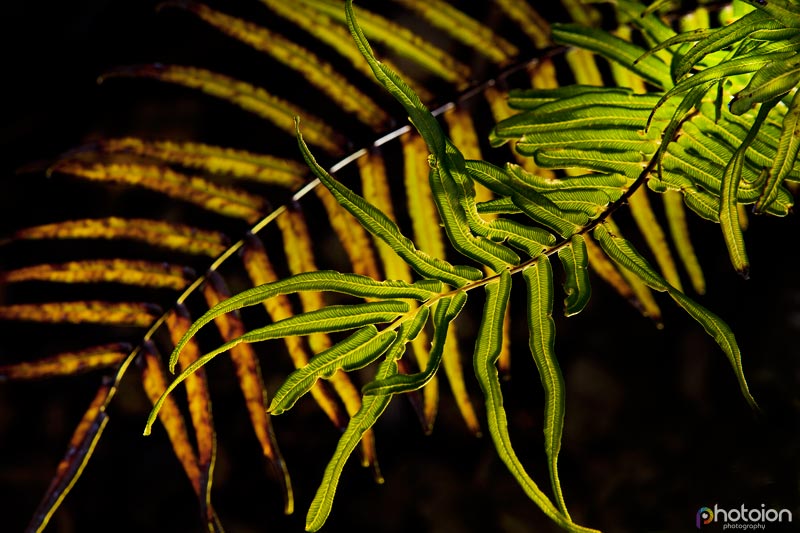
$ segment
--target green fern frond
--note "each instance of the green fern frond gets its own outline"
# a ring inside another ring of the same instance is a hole
[[[199,278],[178,262],[110,259],[39,263],[5,271],[1,281],[77,284],[111,282],[175,291],[174,306],[165,312],[146,302],[70,301],[0,306],[1,319],[52,322],[106,323],[142,328],[137,347],[116,344],[0,367],[0,379],[26,379],[103,369],[107,374],[74,435],[67,454],[29,529],[41,531],[80,475],[109,418],[105,411],[127,369],[136,361],[147,397],[154,403],[144,433],[160,420],[198,500],[204,526],[210,531],[223,530],[210,499],[217,447],[205,364],[229,351],[260,451],[280,482],[286,514],[294,509],[293,488],[269,418],[287,412],[309,393],[342,434],[305,519],[308,531],[317,531],[326,522],[345,463],[360,443],[363,466],[372,466],[380,483],[372,428],[395,395],[421,392],[423,429],[430,432],[439,405],[438,374],[442,366],[467,427],[476,435],[481,430],[462,371],[458,319],[474,290],[485,289],[482,319],[474,337],[473,370],[485,403],[486,425],[499,457],[524,491],[554,523],[568,531],[595,531],[575,524],[568,511],[558,472],[565,417],[565,386],[555,348],[553,254],[563,267],[564,315],[571,316],[586,310],[592,291],[589,267],[659,326],[661,313],[653,292],[665,292],[715,339],[730,362],[745,400],[755,408],[744,374],[739,346],[728,325],[684,294],[672,250],[644,186],[663,197],[672,242],[698,294],[706,285],[689,237],[684,208],[720,224],[736,270],[746,272],[741,207],[754,204],[757,212],[785,216],[794,202],[787,183],[799,183],[798,18],[789,0],[760,5],[728,26],[675,33],[659,14],[664,1],[644,7],[630,0],[617,0],[614,33],[599,29],[600,10],[569,0],[561,2],[576,24],[549,24],[525,1],[497,0],[498,12],[515,22],[537,50],[559,43],[535,59],[518,55],[523,48],[445,1],[422,4],[397,0],[401,7],[501,67],[520,62],[452,103],[430,112],[432,93],[374,53],[370,42],[379,42],[413,71],[424,71],[457,92],[482,73],[375,10],[354,12],[352,1],[304,0],[295,3],[261,0],[274,14],[291,22],[383,87],[401,106],[387,110],[313,49],[273,30],[190,1],[175,2],[223,32],[271,56],[323,93],[327,101],[376,132],[408,115],[415,134],[405,125],[328,167],[313,156],[309,144],[333,156],[345,156],[354,144],[345,129],[309,115],[300,106],[244,81],[197,67],[153,65],[117,69],[106,76],[147,77],[199,90],[250,111],[297,138],[300,156],[293,159],[206,144],[125,137],[94,142],[67,153],[49,171],[103,183],[135,185],[160,198],[175,199],[250,225],[250,233],[231,245],[225,234],[163,221],[115,217],[59,222],[16,231],[12,239],[130,239],[156,250],[203,257]],[[526,280],[528,343],[544,390],[544,441],[551,494],[541,490],[512,447],[499,377],[509,368],[511,278],[519,273]],[[480,137],[464,102],[482,93],[498,120],[488,140],[492,146],[511,145],[517,164],[484,161]],[[273,340],[283,342],[294,368],[270,400],[253,344]],[[380,147],[401,136],[408,221],[395,215],[403,200],[392,195]],[[311,214],[317,208],[335,237],[338,270],[318,270]],[[615,225],[611,216],[628,204],[660,270],[659,274]],[[217,270],[239,251],[248,289],[231,296]],[[169,382],[154,339],[163,326],[171,343],[168,370],[180,373]],[[274,211],[255,187],[280,186],[289,198]],[[257,328],[245,323],[238,311],[263,305],[269,322]],[[555,58],[563,53],[576,84],[559,88]],[[184,302],[201,290],[206,311],[193,321]],[[525,68],[534,88],[505,91],[505,84]],[[192,434],[173,395],[180,384],[185,387]],[[362,186],[351,187],[341,170],[357,160]],[[212,321],[223,344],[209,350],[201,344]],[[268,253],[256,234],[273,228],[278,245]],[[352,373],[370,367],[365,386],[359,391]],[[610,61],[614,87],[603,61]]]

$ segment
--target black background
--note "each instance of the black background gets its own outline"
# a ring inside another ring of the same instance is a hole
[[[764,411],[756,418],[742,399],[726,359],[700,327],[662,298],[666,329],[658,330],[594,278],[594,299],[585,313],[568,320],[557,316],[557,348],[567,384],[567,420],[560,464],[565,495],[575,521],[610,532],[693,531],[696,510],[701,506],[790,508],[799,519],[798,476],[800,285],[797,274],[797,216],[778,221],[754,217],[746,236],[753,278],[744,282],[730,267],[718,228],[690,216],[690,223],[710,290],[699,301],[722,316],[737,334],[752,391]],[[155,14],[155,2],[95,1],[82,3],[15,3],[4,7],[2,149],[0,204],[3,231],[61,218],[62,214],[109,210],[85,185],[45,178],[42,172],[15,172],[96,137],[155,132],[154,136],[201,140],[251,148],[293,145],[250,117],[187,91],[139,80],[111,80],[98,87],[95,77],[115,66],[157,61],[204,65],[257,81],[270,81],[271,73],[258,56],[181,13],[170,10]],[[404,400],[396,401],[376,428],[384,485],[377,486],[353,461],[346,469],[326,531],[558,531],[524,495],[497,458],[488,435],[478,440],[467,433],[445,391],[438,424],[432,436],[422,435],[412,410]],[[53,519],[49,531],[200,531],[196,505],[190,488],[162,433],[140,437],[148,406],[136,378],[126,379],[111,411],[111,422],[85,473]],[[296,486],[297,512],[283,518],[277,485],[265,474],[228,366],[210,368],[220,451],[213,502],[229,531],[302,531],[303,517],[338,436],[308,400],[273,422]],[[100,380],[96,374],[71,379],[0,384],[0,530],[21,532],[46,488],[73,429]],[[541,431],[541,388],[523,339],[515,344],[512,380],[504,385],[513,438],[520,455],[543,487],[548,486]],[[35,357],[29,346],[48,346],[41,327],[3,323],[0,339],[3,362]],[[4,267],[26,261],[19,249],[7,246],[0,249]],[[114,210],[133,213],[148,209],[133,199],[114,200]],[[244,3],[239,12],[263,17],[265,12]],[[476,324],[465,317],[462,332],[474,331]],[[481,393],[468,378],[477,406]],[[469,352],[470,336],[462,335],[463,350]],[[272,392],[279,381],[277,375],[268,381]]]

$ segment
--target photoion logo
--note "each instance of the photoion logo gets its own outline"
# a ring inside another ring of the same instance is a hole
[[[704,524],[709,524],[712,520],[714,516],[713,512],[710,508],[706,507],[702,507],[697,511],[696,518],[696,526],[699,530]]]
[[[761,509],[747,509],[743,503],[740,508],[726,509],[720,508],[716,504],[713,509],[706,506],[699,508],[696,514],[696,529],[701,529],[703,525],[722,522],[722,529],[757,530],[764,530],[767,524],[776,523],[791,523],[793,519],[792,512],[787,509],[766,509],[765,504],[761,504]]]

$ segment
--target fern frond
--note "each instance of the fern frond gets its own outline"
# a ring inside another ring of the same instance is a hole
[[[248,236],[247,241],[243,249],[242,260],[249,277],[255,286],[259,286],[275,282],[279,279],[260,240],[254,236]],[[333,392],[319,383],[310,390],[312,395],[319,406],[337,428],[344,428],[346,424],[346,419]],[[262,303],[271,320],[275,322],[294,316],[294,311],[291,303],[285,294],[277,294],[272,297],[264,299]],[[298,368],[305,366],[310,358],[306,345],[300,337],[290,336],[283,339],[294,367]],[[234,310],[230,310],[218,315],[220,317]],[[215,307],[223,303],[219,302]]]
[[[380,483],[372,427],[395,395],[409,393],[429,433],[438,409],[438,374],[442,366],[464,420],[475,434],[481,429],[461,367],[461,348],[469,321],[456,322],[472,290],[485,288],[483,316],[476,334],[472,366],[486,405],[487,427],[500,458],[528,496],[563,530],[591,532],[571,520],[559,480],[558,463],[564,427],[564,382],[554,348],[552,255],[557,254],[564,270],[564,314],[571,317],[587,307],[592,291],[589,267],[660,326],[660,309],[652,291],[665,292],[714,338],[728,358],[745,399],[753,406],[735,337],[726,323],[682,293],[677,267],[644,185],[663,196],[672,239],[696,292],[703,293],[704,280],[689,238],[683,206],[721,225],[736,268],[745,271],[743,207],[754,203],[758,212],[785,216],[793,203],[790,184],[800,182],[798,127],[798,19],[788,0],[774,0],[726,27],[693,31],[691,20],[679,23],[690,32],[676,34],[659,13],[665,2],[656,1],[646,8],[630,0],[617,0],[614,32],[600,30],[600,11],[573,0],[561,2],[576,24],[549,24],[525,1],[499,0],[493,12],[520,26],[505,38],[443,0],[423,4],[397,0],[404,13],[414,12],[450,38],[445,42],[424,39],[375,11],[354,12],[352,0],[261,1],[274,14],[309,36],[386,89],[401,107],[384,109],[323,54],[271,27],[260,26],[191,1],[171,2],[298,73],[337,107],[377,132],[408,115],[414,130],[405,124],[327,168],[316,160],[308,145],[341,157],[362,141],[255,85],[201,68],[157,64],[118,69],[106,75],[151,78],[198,90],[238,106],[295,136],[303,159],[316,179],[307,183],[307,167],[291,159],[195,142],[152,141],[129,137],[92,142],[67,153],[49,170],[109,185],[130,185],[250,224],[250,232],[231,246],[224,234],[155,220],[111,218],[66,221],[16,231],[10,240],[131,239],[160,255],[166,250],[194,256],[192,265],[208,271],[197,277],[170,256],[163,265],[148,259],[82,259],[17,266],[0,275],[2,282],[115,283],[177,292],[167,313],[149,303],[81,300],[1,306],[0,319],[121,325],[147,328],[132,351],[122,343],[0,367],[0,379],[29,379],[111,368],[77,431],[30,529],[41,530],[80,474],[109,418],[105,410],[127,368],[135,361],[152,408],[144,433],[160,420],[199,501],[204,526],[211,532],[223,530],[211,501],[216,442],[205,364],[228,351],[261,453],[282,486],[286,514],[294,509],[292,486],[271,425],[271,416],[287,412],[309,392],[342,434],[306,517],[306,529],[316,532],[327,520],[343,467],[360,442],[363,466],[372,466]],[[512,448],[499,378],[510,366],[511,279],[520,273],[527,283],[528,343],[544,389],[544,442],[552,495],[542,492]],[[497,65],[517,64],[431,112],[432,93],[375,55],[366,35],[407,65],[455,93],[483,73],[460,62],[446,50],[457,41]],[[254,343],[273,340],[285,344],[294,369],[269,401]],[[485,111],[469,101],[483,94],[498,122],[489,140],[494,147],[508,142],[519,165],[484,161],[473,116]],[[403,143],[406,215],[395,216],[403,198],[392,196],[380,147],[399,137]],[[611,220],[628,204],[661,272],[657,272]],[[231,297],[218,271],[234,262],[239,259],[250,280],[229,278],[250,288]],[[173,343],[168,369],[180,372],[168,383],[154,339],[159,332]],[[354,273],[320,270],[313,251],[323,249],[346,255],[334,261]],[[288,199],[274,211],[253,187],[279,186]],[[267,323],[251,327],[238,312],[253,305],[265,307]],[[173,392],[184,383],[194,433],[191,437]],[[357,161],[361,177],[360,195],[339,171]],[[336,242],[320,244],[315,209],[326,220]],[[222,342],[214,349],[200,345],[212,321]],[[184,303],[201,291],[199,318],[193,322]],[[528,74],[534,88],[506,91],[506,85]],[[536,58],[517,55],[532,44],[515,42],[523,33],[531,38]],[[268,256],[257,234],[277,239]],[[571,75],[577,85],[557,87]],[[424,388],[424,407],[413,393]],[[743,15],[741,5],[723,12]],[[354,384],[367,376],[361,392]],[[404,356],[413,351],[416,366]]]

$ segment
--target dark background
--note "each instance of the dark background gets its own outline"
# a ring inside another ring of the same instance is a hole
[[[751,391],[764,409],[755,417],[742,399],[726,359],[700,327],[662,298],[666,329],[658,330],[594,278],[594,298],[586,312],[568,320],[557,316],[557,349],[567,384],[567,419],[560,465],[564,493],[575,521],[610,532],[693,531],[696,510],[701,506],[790,508],[799,520],[798,475],[800,288],[797,272],[797,216],[781,220],[754,218],[746,236],[752,266],[751,280],[743,281],[731,269],[718,228],[690,216],[690,224],[710,289],[699,301],[722,316],[737,334]],[[252,117],[190,91],[141,80],[111,80],[99,87],[95,77],[115,66],[158,61],[202,65],[265,84],[276,77],[269,62],[183,13],[171,10],[155,14],[155,2],[116,2],[96,0],[84,3],[15,3],[4,7],[2,120],[0,124],[1,181],[0,218],[4,235],[14,228],[96,212],[140,213],[158,209],[135,194],[110,199],[79,183],[44,177],[41,171],[16,173],[95,137],[135,134],[204,141],[269,151],[293,144]],[[375,428],[385,485],[378,486],[353,461],[346,469],[326,531],[528,532],[557,530],[525,496],[497,458],[488,435],[477,440],[466,431],[444,387],[440,416],[432,436],[423,436],[408,402],[396,400]],[[111,421],[85,473],[53,519],[49,531],[200,531],[195,498],[162,433],[140,437],[148,406],[135,375],[124,381],[111,411]],[[229,366],[210,366],[220,450],[213,503],[229,531],[301,531],[305,513],[338,436],[309,400],[273,422],[295,483],[297,510],[293,517],[282,517],[279,490],[262,467]],[[74,428],[100,382],[98,374],[67,379],[0,384],[0,530],[21,532],[44,492]],[[519,454],[542,487],[548,486],[541,430],[542,392],[522,334],[514,346],[512,379],[503,386],[513,439]],[[1,323],[0,350],[3,362],[25,360],[58,343],[93,344],[93,331]],[[27,262],[26,248],[0,247],[3,267]],[[462,318],[462,349],[469,354],[477,313]],[[263,17],[266,12],[243,2],[236,13]],[[264,367],[282,372],[287,365],[270,360]],[[468,377],[475,404],[480,407],[480,392]],[[0,288],[0,300],[14,296],[13,290]],[[277,374],[268,380],[272,392],[281,378]]]

